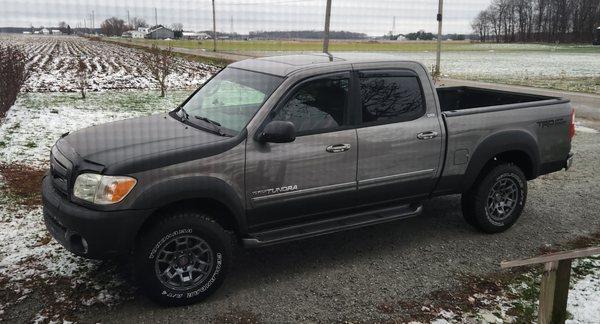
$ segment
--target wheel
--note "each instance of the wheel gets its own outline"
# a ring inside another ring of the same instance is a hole
[[[149,298],[160,304],[168,306],[177,306],[191,304],[205,299],[217,290],[224,280],[232,255],[231,239],[227,232],[217,223],[213,219],[202,213],[188,211],[174,214],[166,217],[144,232],[138,241],[134,256],[135,260],[135,269],[141,288]]]
[[[469,224],[486,233],[496,233],[505,231],[515,223],[521,214],[525,205],[527,194],[527,182],[524,174],[520,168],[513,164],[509,163],[495,166],[482,178],[476,182],[470,190],[462,195],[461,201],[464,218]]]

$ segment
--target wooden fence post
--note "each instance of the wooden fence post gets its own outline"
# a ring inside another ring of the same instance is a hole
[[[539,304],[538,322],[541,324],[554,324],[565,323],[568,294],[571,268],[571,260],[562,260],[544,263],[544,271],[542,275]]]
[[[553,306],[554,306],[555,287],[556,279],[557,275],[558,261],[552,261],[544,264],[544,269],[541,280],[540,295],[539,300],[538,323],[541,324],[550,324],[551,322]]]
[[[542,275],[539,302],[538,323],[543,324],[564,324],[566,320],[567,310],[567,303],[572,260],[578,258],[600,255],[600,247],[591,247],[582,249],[548,254],[535,257],[510,261],[502,261],[500,267],[504,269],[535,264],[544,264],[544,271]]]
[[[571,258],[566,260],[559,260],[558,267],[556,277],[556,285],[554,293],[554,304],[552,312],[552,323],[565,323],[567,315],[567,304],[570,278],[571,274],[571,266],[572,262]]]

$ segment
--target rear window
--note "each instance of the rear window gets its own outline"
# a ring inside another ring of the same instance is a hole
[[[413,76],[373,76],[373,77],[360,77],[360,89],[362,105],[362,124],[395,122],[412,120],[421,117],[425,112],[425,105],[423,95],[418,78]]]

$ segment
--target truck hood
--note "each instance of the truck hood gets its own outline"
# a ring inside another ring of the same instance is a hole
[[[227,149],[235,138],[221,136],[189,126],[166,114],[147,116],[93,126],[76,131],[62,138],[57,144],[58,149],[72,160],[82,160],[103,166],[103,172],[107,174],[116,173],[131,173],[155,168],[216,154]]]

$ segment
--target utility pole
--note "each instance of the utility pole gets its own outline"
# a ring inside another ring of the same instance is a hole
[[[131,27],[130,13],[128,9],[127,11],[127,17],[128,25]]]
[[[323,53],[329,53],[329,40],[330,24],[331,4],[331,0],[327,0],[326,8],[325,21],[324,33],[323,46]]]
[[[92,33],[95,34],[96,34],[95,31],[95,13],[93,9],[92,12]]]
[[[440,76],[440,60],[441,56],[442,28],[442,22],[443,4],[443,0],[439,0],[438,12],[437,17],[438,25],[437,46],[436,61],[435,72],[436,76]]]
[[[216,52],[217,48],[217,39],[216,26],[215,7],[215,0],[212,0],[212,5],[213,23],[213,51]]]
[[[157,12],[157,8],[156,7],[154,8],[155,14],[155,26],[158,26]]]

